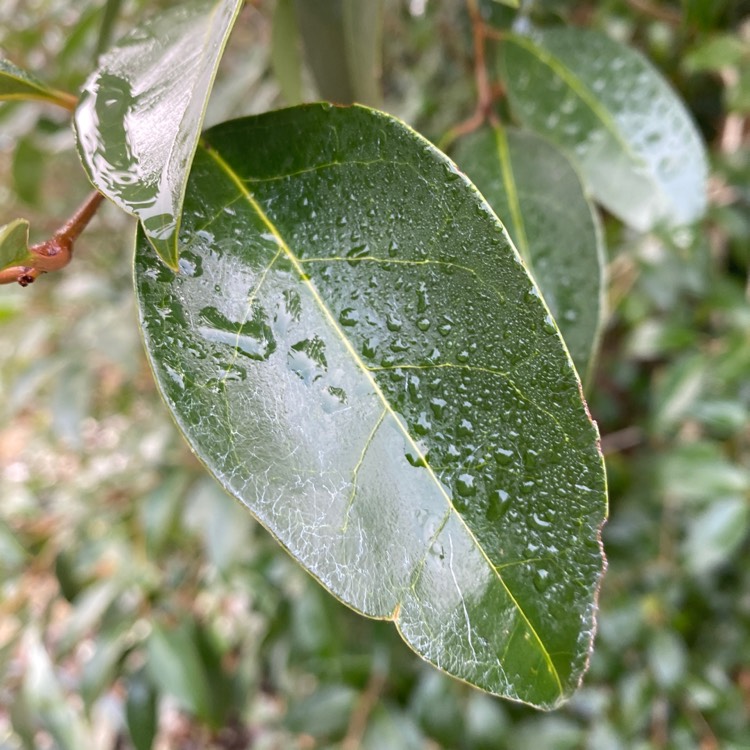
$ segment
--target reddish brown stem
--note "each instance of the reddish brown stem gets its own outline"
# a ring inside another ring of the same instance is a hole
[[[469,118],[450,129],[440,141],[440,147],[445,148],[458,137],[472,132],[480,127],[491,115],[493,94],[487,71],[485,55],[485,42],[490,33],[481,16],[477,0],[466,0],[467,8],[472,26],[474,54],[474,73],[477,92],[477,101],[474,113]]]
[[[16,282],[22,286],[26,286],[31,283],[42,273],[59,270],[67,265],[71,261],[74,243],[94,216],[104,196],[97,191],[93,191],[64,225],[58,229],[49,240],[29,247],[31,266],[18,266],[6,269],[0,272],[0,284],[4,284]]]

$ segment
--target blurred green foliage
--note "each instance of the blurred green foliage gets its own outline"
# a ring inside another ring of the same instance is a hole
[[[133,225],[107,205],[78,244],[74,264],[26,289],[3,287],[0,305],[0,748],[359,748],[731,749],[750,748],[750,260],[750,148],[748,144],[749,3],[724,0],[566,2],[542,0],[522,5],[538,19],[589,25],[642,48],[684,95],[712,149],[711,213],[705,223],[671,237],[634,235],[608,220],[610,316],[590,402],[603,436],[611,488],[611,519],[604,532],[610,567],[601,594],[600,627],[589,673],[579,693],[562,709],[549,715],[490,698],[434,671],[409,651],[390,624],[364,620],[336,602],[294,564],[255,522],[208,478],[180,440],[156,394],[138,339],[129,268]],[[470,27],[459,4],[388,1],[384,61],[385,106],[434,139],[472,111]],[[0,105],[0,224],[22,215],[32,220],[32,241],[48,236],[88,191],[74,153],[67,117],[43,105]],[[122,34],[147,5],[143,0],[78,4],[65,0],[12,0],[0,6],[0,43],[4,55],[62,89],[76,91],[108,36]],[[270,69],[272,1],[246,6],[229,47],[208,113],[208,123],[284,103]],[[503,24],[513,12],[490,0],[482,8]]]

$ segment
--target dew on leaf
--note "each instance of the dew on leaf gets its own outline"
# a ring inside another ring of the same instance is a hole
[[[543,593],[547,591],[551,583],[551,578],[549,572],[545,569],[539,569],[534,573],[533,580],[533,585],[539,593]]]

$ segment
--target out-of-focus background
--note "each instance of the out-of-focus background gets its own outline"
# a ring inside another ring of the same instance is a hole
[[[0,750],[23,748],[102,749],[381,748],[730,750],[750,747],[750,148],[750,3],[727,0],[605,0],[598,2],[535,1],[536,16],[591,26],[642,48],[686,99],[711,149],[710,213],[704,225],[669,238],[634,235],[608,219],[610,313],[589,402],[603,434],[611,491],[611,516],[604,538],[609,558],[595,651],[582,688],[565,707],[549,715],[486,696],[437,672],[408,650],[389,623],[366,621],[338,603],[301,570],[192,458],[155,391],[139,340],[130,274],[133,221],[106,204],[78,244],[72,265],[25,288],[0,286]],[[383,83],[386,107],[434,140],[473,111],[471,31],[461,2],[387,0]],[[66,113],[38,104],[1,104],[0,109],[0,225],[21,215],[32,220],[32,241],[49,236],[88,192]],[[3,0],[0,7],[1,55],[74,93],[90,71],[103,37],[119,37],[140,17],[166,3],[53,0]],[[284,105],[269,64],[273,0],[258,0],[243,8],[209,106],[208,123]],[[103,19],[119,4],[112,26]]]

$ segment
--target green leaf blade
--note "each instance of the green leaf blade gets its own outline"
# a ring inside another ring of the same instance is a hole
[[[183,273],[175,277],[159,268],[142,237],[137,245],[136,278],[145,344],[164,397],[195,452],[231,494],[239,498],[299,561],[338,598],[368,616],[393,619],[409,646],[445,671],[494,693],[550,708],[572,692],[586,666],[593,627],[595,593],[603,566],[598,533],[606,511],[605,482],[596,431],[581,401],[579,382],[536,290],[492,212],[446,158],[398,121],[367,109],[308,106],[228,123],[204,134],[208,149],[198,149],[185,204]]]
[[[0,271],[13,267],[31,265],[33,258],[28,248],[29,222],[25,219],[16,219],[0,228]]]
[[[505,79],[512,108],[524,124],[553,141],[568,153],[579,166],[593,197],[619,218],[643,232],[662,222],[674,226],[699,220],[706,210],[707,159],[705,148],[687,110],[661,75],[640,53],[593,31],[568,28],[536,32],[532,37],[510,36],[504,45]]]
[[[595,355],[604,309],[604,273],[605,259],[602,232],[596,212],[586,196],[579,176],[566,156],[546,140],[530,132],[492,127],[467,136],[457,143],[455,158],[506,225],[512,239],[529,266],[558,325],[576,366],[585,381]]]
[[[139,218],[150,241],[162,260],[173,269],[177,269],[179,226],[186,181],[193,155],[196,149],[208,99],[219,62],[243,0],[194,0],[164,12],[132,31],[102,58],[99,69],[87,80],[75,117],[75,127],[80,157],[93,184],[117,205]]]
[[[27,100],[36,100],[50,102],[71,109],[75,104],[74,98],[51,88],[31,74],[25,71],[6,59],[0,57],[0,101]]]

